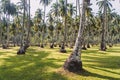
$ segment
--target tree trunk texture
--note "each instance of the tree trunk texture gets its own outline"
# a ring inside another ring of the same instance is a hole
[[[67,22],[66,24],[67,20],[67,0],[65,0],[65,9],[66,7],[65,11],[65,15],[64,18],[65,16],[64,21],[64,40],[61,46],[60,51],[62,53],[66,53],[65,45],[66,47],[67,45]]]
[[[89,0],[83,0],[82,4],[83,2],[82,9],[82,14],[80,20],[80,24],[79,29],[78,36],[76,40],[74,49],[70,56],[69,57],[65,62],[63,68],[64,66],[64,69],[69,71],[72,72],[78,72],[82,70],[83,68],[82,67],[81,54],[82,40],[83,33],[85,24],[84,21],[85,23],[85,10],[87,5],[87,1]]]
[[[2,43],[2,29],[0,25],[0,46]],[[0,16],[0,18],[1,18],[1,17]],[[0,21],[1,21],[1,20],[0,19]]]
[[[50,46],[50,48],[54,48],[54,43],[51,43]]]
[[[30,37],[29,39],[30,35],[30,27],[31,29],[30,20],[30,0],[29,0],[28,5],[29,3],[29,9],[27,14],[28,18],[28,29],[26,41],[26,46],[28,46],[29,48],[30,42]]]
[[[90,48],[90,43],[88,41],[87,46],[87,48]]]
[[[82,49],[85,50],[87,50],[85,42],[85,39],[81,39],[84,41],[82,41],[83,45]]]
[[[10,35],[9,34],[10,30],[10,26],[8,22],[7,29],[7,39],[6,46],[9,47],[9,41]],[[10,15],[8,15],[8,18],[10,22]]]
[[[25,11],[26,13],[25,8],[26,1],[24,0],[22,1],[24,1],[24,5],[23,16],[23,22],[22,26],[21,39],[21,43],[20,48],[17,53],[18,55],[21,54],[25,54],[27,47],[27,45],[24,46],[24,33],[25,21]]]
[[[64,41],[61,46],[60,51],[62,53],[66,53],[68,51],[65,50],[65,46]]]
[[[43,42],[40,46],[42,48],[44,48]]]
[[[17,53],[19,55],[25,54],[26,51],[29,46],[27,45],[23,46],[21,46]]]
[[[102,22],[103,20],[102,24],[103,22],[102,27],[102,36],[100,48],[101,51],[106,51],[107,47],[106,49],[106,41],[105,36],[106,38],[106,33],[107,21],[107,9],[105,4],[104,9],[103,15],[103,19]]]

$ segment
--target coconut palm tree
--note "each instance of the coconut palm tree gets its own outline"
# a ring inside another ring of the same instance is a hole
[[[34,28],[37,33],[39,38],[38,41],[38,46],[40,46],[40,35],[42,35],[41,32],[42,32],[41,29],[41,24],[43,20],[43,13],[42,9],[40,9],[38,8],[35,13],[34,22]]]
[[[0,7],[0,46],[2,42],[2,26],[1,23],[2,25],[1,21],[2,23],[1,17],[2,13],[1,6]]]
[[[54,26],[53,21],[54,23],[54,19],[51,14],[52,13],[48,13],[48,17],[47,15],[48,19],[47,19],[49,26],[48,25],[49,34],[51,39],[50,44],[50,48],[54,48],[54,35],[53,34],[54,28],[53,24]]]
[[[110,7],[112,7],[112,4],[109,2],[112,0],[101,0],[97,2],[97,6],[98,5],[100,10],[103,14],[102,17],[102,21],[101,19],[102,23],[101,22],[102,26],[101,24],[102,28],[101,41],[100,50],[105,51],[106,49],[106,38],[105,40],[107,26],[108,21],[107,18],[107,12],[111,10]]]
[[[63,28],[64,32],[64,37],[60,50],[60,52],[65,53],[66,53],[65,47],[66,43],[66,38],[67,40],[66,36],[67,38],[67,25],[66,24],[67,20],[66,22],[67,18],[67,0],[63,1],[65,0],[60,0],[59,3],[59,12],[61,17],[62,17],[64,24],[64,30]]]
[[[25,17],[27,9],[26,4],[26,0],[22,0],[18,3],[20,4],[20,8],[23,9],[23,21],[22,26],[21,39],[21,43],[20,48],[17,53],[18,54],[25,54],[27,48],[28,47],[24,45],[24,34],[25,22]]]
[[[68,4],[68,17],[67,17],[67,26],[69,24],[69,27],[68,28],[69,28],[68,33],[71,34],[71,36],[69,36],[70,48],[72,48],[74,44],[75,29],[74,29],[75,28],[75,25],[74,25],[74,19],[73,19],[73,15],[75,15],[76,10],[75,9],[77,8],[73,6],[73,4]],[[71,34],[72,33],[72,34]]]
[[[4,16],[8,22],[7,23],[8,25],[6,26],[7,28],[6,32],[7,30],[7,35],[6,44],[3,44],[3,47],[6,48],[7,48],[9,44],[9,40],[10,36],[9,33],[10,29],[9,26],[10,28],[9,22],[10,24],[10,14],[11,16],[16,14],[16,8],[15,4],[11,3],[10,0],[1,0],[2,8],[2,10],[4,14]]]
[[[57,45],[58,43],[58,41],[57,40],[59,36],[58,35],[58,29],[57,31],[59,18],[60,15],[58,11],[59,11],[59,7],[58,0],[56,0],[56,2],[52,4],[50,12],[51,12],[53,17],[54,17],[55,29],[56,34],[55,35],[55,41]]]
[[[26,43],[27,49],[29,47],[30,43],[30,35],[31,23],[30,12],[30,8],[31,4],[30,6],[30,0],[28,0],[28,6],[29,4],[28,9],[28,29],[27,34]]]
[[[85,12],[86,6],[90,4],[90,0],[83,0],[82,3],[82,12],[80,20],[80,24],[79,29],[78,36],[76,40],[74,50],[73,51],[67,60],[65,61],[64,68],[66,70],[74,72],[78,72],[78,71],[82,70],[82,66],[81,55],[82,39],[84,29],[85,23],[84,25],[85,19]]]
[[[45,27],[42,29],[45,29],[46,25],[45,19],[46,15],[46,6],[47,6],[53,1],[51,0],[40,0],[40,2],[43,6],[44,4],[44,14],[43,23],[42,27]],[[41,48],[44,48],[43,41],[45,40],[42,40]],[[46,30],[41,31],[43,32],[42,35],[43,33],[42,37],[43,35],[42,39],[44,39],[44,33],[45,35],[44,31]]]

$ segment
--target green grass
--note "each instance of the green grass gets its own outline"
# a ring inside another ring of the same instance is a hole
[[[68,52],[66,54],[60,53],[59,52],[59,48],[51,49],[47,48],[43,49],[36,47],[30,47],[27,51],[26,55],[16,55],[16,51],[18,50],[18,47],[12,48],[6,50],[0,49],[0,80],[120,80],[120,47],[119,45],[117,46],[112,47],[114,48],[110,48],[105,52],[97,50],[100,48],[96,47],[93,47],[85,51],[83,49],[82,54],[82,58],[84,71],[83,71],[79,74],[75,73],[67,72],[62,69],[64,62],[68,57],[70,54],[72,50],[71,49],[67,49]]]

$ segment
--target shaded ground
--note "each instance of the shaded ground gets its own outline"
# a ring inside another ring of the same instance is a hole
[[[63,71],[63,69],[61,68],[64,63],[64,62],[71,52],[71,51],[69,48],[66,54],[60,53],[59,52],[59,48],[51,49],[47,48],[43,49],[36,47],[31,47],[28,50],[26,55],[17,55],[16,52],[19,49],[17,48],[13,48],[5,50],[1,49],[0,50],[0,80],[102,80],[120,80],[120,47],[118,46],[111,48],[104,52],[98,50],[98,47],[94,47],[89,49],[85,51],[83,50],[82,56],[84,71],[83,71],[80,73],[72,73]]]

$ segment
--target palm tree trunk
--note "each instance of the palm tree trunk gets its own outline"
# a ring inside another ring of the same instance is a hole
[[[30,31],[30,0],[29,1],[29,5],[28,18],[28,32],[26,40],[26,46],[29,47],[30,39],[29,41]]]
[[[0,24],[0,45],[2,44],[2,28]],[[0,22],[1,24],[1,14],[0,16]]]
[[[24,0],[23,4],[24,3],[23,18],[23,23],[22,27],[21,40],[21,44],[20,48],[17,53],[18,55],[25,54],[26,50],[26,47],[24,45],[24,33],[25,21],[25,7],[26,1]]]
[[[2,27],[0,25],[0,46],[2,43]]]
[[[9,44],[9,40],[10,36],[9,38],[10,34],[9,36],[10,28],[9,24],[8,22],[7,29],[7,40],[6,45],[8,48]],[[10,22],[10,15],[8,15],[8,18]]]
[[[105,38],[106,34],[107,20],[107,11],[106,4],[104,7],[103,20],[102,24],[103,22],[102,29],[102,37],[101,41],[100,50],[105,51],[106,51],[106,42]],[[105,4],[105,2],[103,3]]]
[[[76,72],[83,70],[82,69],[81,53],[82,41],[82,37],[84,29],[84,27],[85,23],[84,25],[85,19],[85,11],[87,3],[88,0],[83,0],[82,4],[83,2],[82,9],[82,14],[80,20],[80,24],[79,29],[78,36],[76,40],[74,49],[70,56],[69,57],[65,62],[64,65],[64,69],[69,71]]]
[[[45,35],[44,30],[45,32],[44,27],[42,32],[42,36],[41,40],[42,38],[41,43],[41,48],[44,48],[44,33]],[[44,25],[43,28],[46,24],[45,20],[46,12],[46,4],[44,4],[44,18],[43,23]]]
[[[66,21],[67,23],[66,19],[67,21],[67,0],[65,0],[65,8],[66,6],[65,10],[64,23],[64,39],[61,46],[60,51],[60,52],[65,53],[66,53],[65,46],[66,44],[67,46],[67,39],[66,41],[67,37],[67,28],[66,23],[67,25]]]

